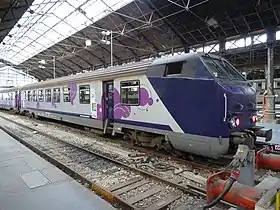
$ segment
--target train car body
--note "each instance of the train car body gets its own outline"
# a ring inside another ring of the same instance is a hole
[[[1,90],[0,93],[0,107],[1,109],[12,110],[19,110],[21,101],[20,96],[20,88],[14,87],[15,88],[10,88]]]
[[[29,112],[35,115],[78,124],[94,128],[102,129],[104,133],[109,130],[112,135],[119,133],[141,145],[154,147],[171,148],[181,151],[213,158],[217,158],[228,152],[236,137],[235,133],[239,133],[238,140],[246,134],[245,130],[253,128],[255,124],[254,120],[256,101],[256,93],[254,89],[242,76],[238,71],[223,58],[203,53],[191,53],[182,55],[156,59],[102,69],[80,74],[53,79],[24,86],[20,91],[20,110]]]

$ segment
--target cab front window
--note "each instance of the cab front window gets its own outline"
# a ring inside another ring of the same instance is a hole
[[[203,56],[204,63],[205,63],[208,68],[208,70],[212,73],[214,77],[219,78],[226,78],[232,80],[246,81],[245,80],[245,79],[233,66],[229,64],[226,60],[213,58],[209,56]]]

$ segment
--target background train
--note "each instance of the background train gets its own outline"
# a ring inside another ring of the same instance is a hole
[[[257,129],[255,125],[256,117],[256,91],[233,66],[224,59],[213,55],[201,53],[190,53],[187,54],[161,58],[101,69],[90,72],[58,78],[32,84],[16,89],[9,89],[0,91],[0,104],[1,108],[16,109],[38,116],[64,121],[100,129],[106,132],[123,134],[125,138],[132,139],[137,144],[144,146],[157,147],[169,150],[177,150],[213,158],[217,158],[227,153],[243,140],[252,136]]]
[[[257,109],[260,110],[262,109],[262,105],[263,95],[265,91],[266,87],[266,83],[265,79],[257,79],[253,80],[249,80],[249,81],[255,89],[256,91]],[[274,81],[273,85],[274,85],[275,100],[276,105],[275,105],[277,116],[280,117],[280,78],[275,78]]]

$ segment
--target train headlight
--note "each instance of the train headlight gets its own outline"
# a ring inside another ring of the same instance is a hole
[[[256,123],[258,119],[257,115],[253,115],[251,118],[251,121],[254,123]]]
[[[234,117],[230,119],[229,122],[229,126],[230,128],[234,128],[240,125],[240,119],[236,117]]]

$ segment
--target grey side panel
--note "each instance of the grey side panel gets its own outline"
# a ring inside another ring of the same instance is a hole
[[[114,131],[117,133],[121,133],[122,129],[125,128],[131,129],[134,130],[143,131],[151,133],[166,135],[168,135],[169,131],[168,131],[157,129],[150,128],[138,126],[129,125],[120,123],[114,123]]]
[[[58,120],[67,122],[75,124],[81,125],[98,129],[103,129],[103,121],[90,118],[76,117],[77,116],[66,115],[54,113],[40,111],[34,110],[29,112],[32,112],[39,116],[48,118]]]
[[[187,134],[182,134],[171,132],[168,136],[169,141],[170,141],[174,148],[185,152],[212,158],[218,158],[222,155],[227,153],[229,148],[229,138],[220,138],[222,139],[217,138]]]
[[[150,128],[134,126],[120,123],[114,123],[114,131],[120,134],[123,128],[127,128],[140,131],[165,135],[166,139],[169,140],[173,147],[178,150],[184,152],[203,156],[205,157],[218,158],[222,155],[227,153],[229,148],[229,138],[220,138],[222,139],[217,138],[202,136],[195,135],[182,133],[178,133]]]

